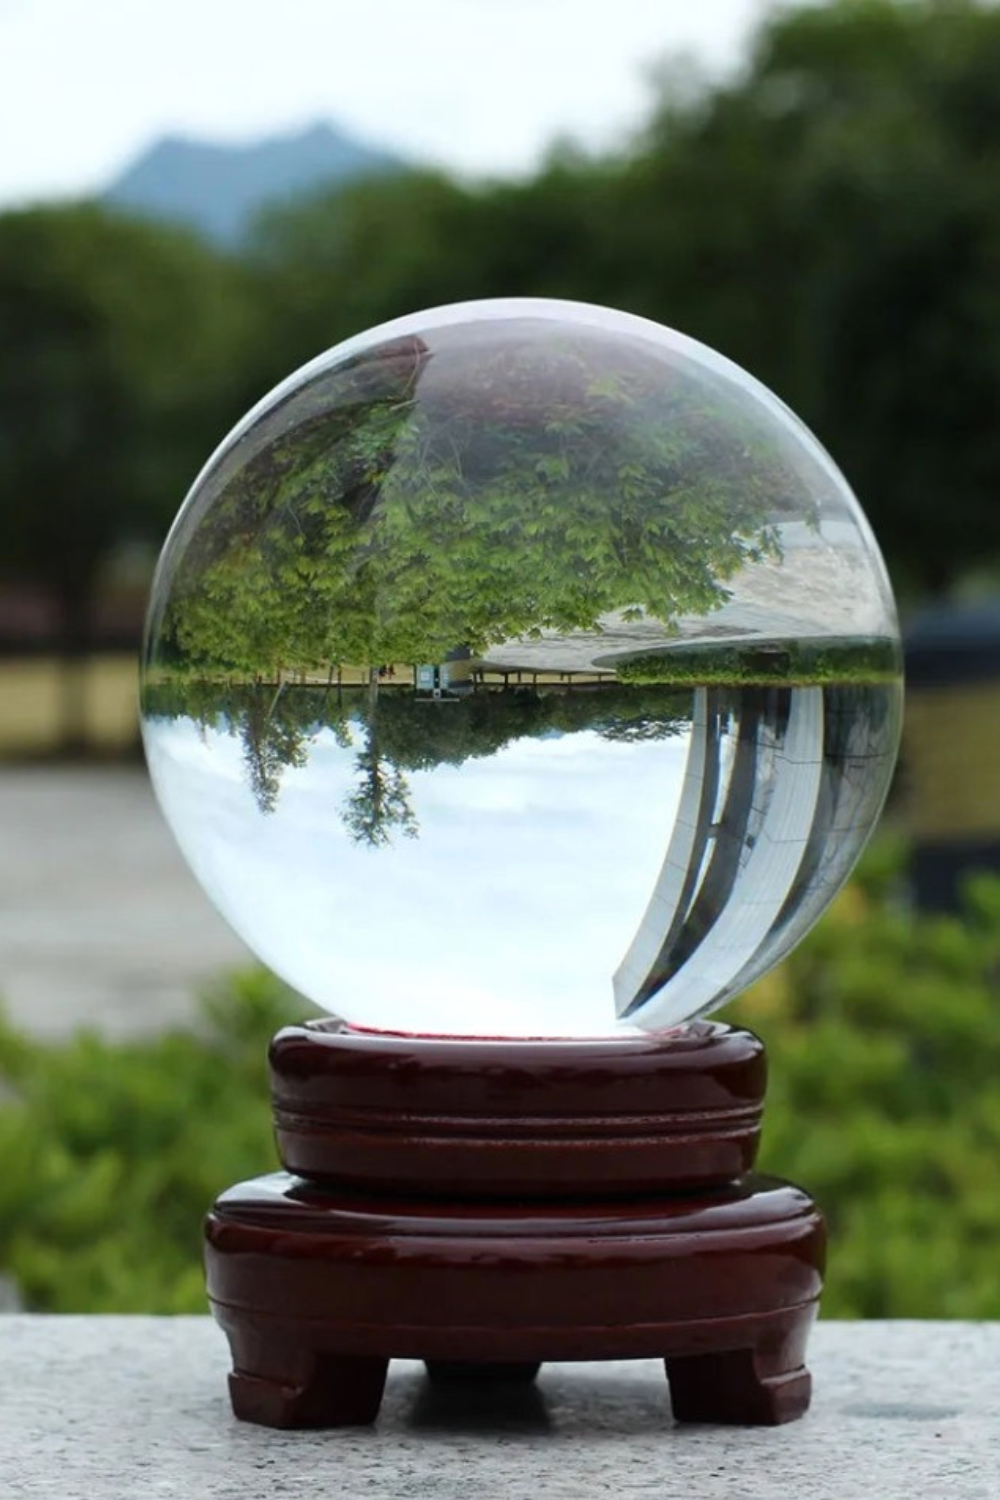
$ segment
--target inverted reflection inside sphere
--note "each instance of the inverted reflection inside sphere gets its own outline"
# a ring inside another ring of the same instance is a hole
[[[143,689],[143,729],[155,790],[186,857],[218,908],[265,962],[313,1001],[358,1026],[431,1034],[561,1037],[670,1026],[721,1005],[785,954],[817,918],[847,875],[882,805],[897,748],[900,706],[898,628],[881,560],[858,505],[824,451],[776,399],[736,367],[682,336],[622,314],[570,304],[519,301],[470,304],[407,318],[336,348],[277,388],[232,434],[199,477],[164,548],[150,612]]]

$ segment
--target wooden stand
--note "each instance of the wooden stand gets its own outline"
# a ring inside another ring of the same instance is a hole
[[[753,1034],[705,1022],[651,1038],[568,1043],[422,1040],[357,1033],[337,1023],[319,1023],[279,1032],[270,1049],[277,1142],[285,1171],[236,1186],[220,1196],[207,1220],[208,1291],[214,1315],[229,1337],[235,1367],[229,1385],[236,1416],[275,1427],[335,1426],[375,1420],[390,1357],[422,1359],[434,1381],[531,1381],[543,1361],[663,1357],[676,1420],[775,1424],[802,1414],[811,1394],[803,1353],[822,1287],[823,1223],[809,1196],[786,1183],[752,1174],[766,1080],[763,1047]]]

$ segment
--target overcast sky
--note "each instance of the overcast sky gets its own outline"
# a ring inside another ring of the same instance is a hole
[[[471,173],[514,173],[530,168],[554,136],[570,135],[588,144],[613,143],[640,120],[648,103],[647,71],[658,58],[688,51],[714,72],[734,64],[767,0],[284,0],[169,0],[0,0],[0,204],[99,190],[153,140],[168,131],[216,140],[247,140],[326,119],[407,154]]]

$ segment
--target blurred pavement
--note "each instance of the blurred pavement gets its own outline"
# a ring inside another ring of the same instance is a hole
[[[191,1018],[196,990],[223,970],[248,963],[249,953],[202,894],[178,852],[155,803],[145,771],[138,768],[0,768],[0,993],[15,1021],[39,1036],[61,1036],[84,1024],[117,1035],[148,1033]]]

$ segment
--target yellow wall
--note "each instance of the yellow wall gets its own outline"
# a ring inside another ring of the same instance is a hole
[[[908,695],[903,750],[911,828],[917,836],[927,839],[950,839],[1000,834],[1000,682],[927,689],[911,689]]]
[[[80,674],[84,699],[86,740],[97,751],[114,751],[128,748],[135,740],[137,732],[137,664],[132,654],[97,655],[69,669],[50,658],[0,659],[0,756],[44,754],[58,748],[63,672],[71,670]]]

